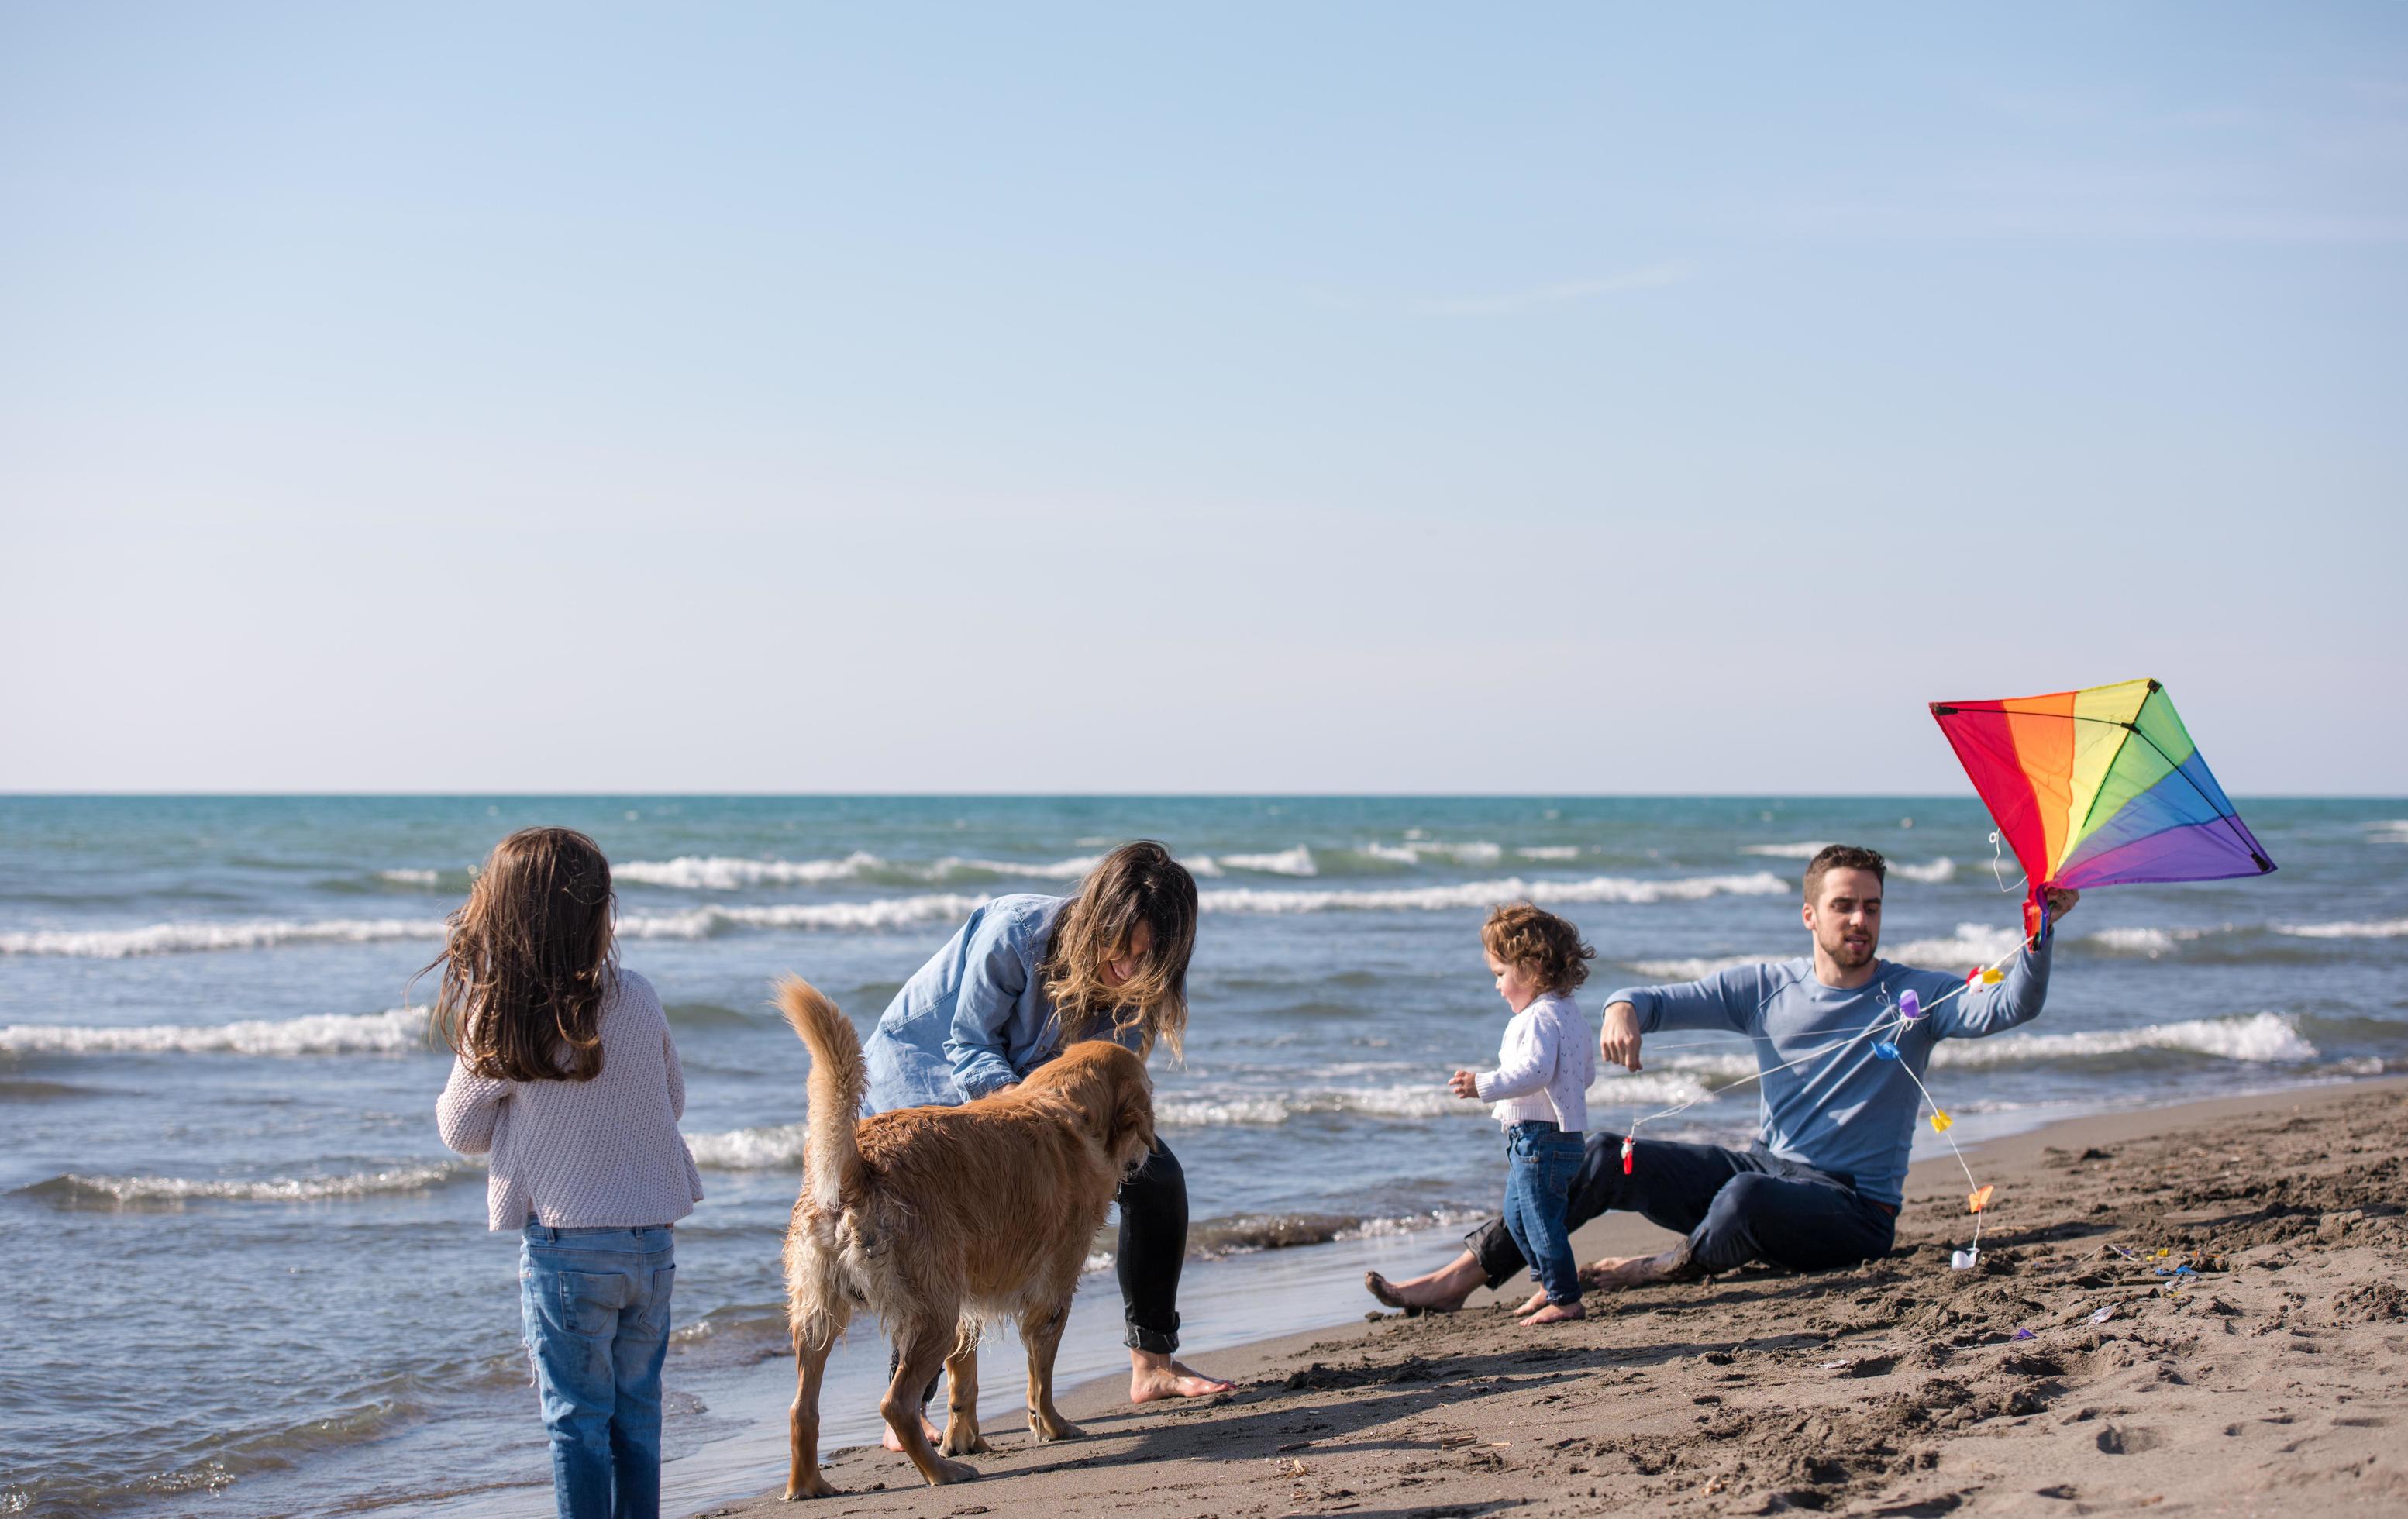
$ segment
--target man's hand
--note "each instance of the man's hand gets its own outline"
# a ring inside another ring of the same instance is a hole
[[[1641,1034],[1635,1007],[1627,1001],[1616,1001],[1605,1009],[1599,1045],[1600,1057],[1608,1063],[1620,1065],[1634,1072],[1641,1070]]]
[[[1449,1088],[1455,1096],[1477,1099],[1476,1074],[1469,1069],[1456,1069],[1450,1078]]]
[[[2080,898],[2080,891],[2061,888],[2048,888],[2044,894],[2044,902],[2051,923],[2060,921],[2072,910]]]

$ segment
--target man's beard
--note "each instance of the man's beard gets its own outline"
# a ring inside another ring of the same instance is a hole
[[[1877,941],[1869,939],[1860,945],[1852,945],[1843,940],[1838,943],[1825,946],[1826,953],[1834,963],[1843,968],[1854,969],[1872,962],[1877,953]]]

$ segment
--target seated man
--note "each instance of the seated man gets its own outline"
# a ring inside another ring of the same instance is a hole
[[[1921,1096],[1916,1085],[1938,1039],[1991,1036],[2030,1021],[2042,1010],[2052,947],[2048,934],[2013,957],[2002,981],[1952,996],[1965,983],[1956,975],[1900,967],[1877,959],[1885,862],[1877,852],[1836,844],[1818,853],[1805,871],[1802,921],[1813,936],[1812,957],[1735,968],[1687,984],[1618,991],[1607,1000],[1599,1046],[1604,1059],[1639,1071],[1642,1036],[1671,1028],[1739,1032],[1754,1039],[1762,1080],[1760,1138],[1745,1150],[1640,1139],[1626,1175],[1620,1134],[1592,1133],[1572,1188],[1569,1223],[1573,1228],[1611,1209],[1634,1211],[1686,1238],[1663,1254],[1602,1260],[1583,1273],[1584,1285],[1614,1287],[1723,1272],[1755,1260],[1799,1270],[1831,1269],[1883,1255],[1891,1248]],[[1387,1306],[1454,1311],[1478,1285],[1496,1286],[1525,1268],[1523,1257],[1501,1224],[1492,1221],[1467,1237],[1468,1251],[1441,1269],[1398,1283],[1369,1272],[1366,1286]],[[1900,995],[1910,989],[1933,1012],[1908,1026],[1868,1035],[1897,1023]],[[2079,894],[2052,890],[2047,900],[2051,924],[2071,910]],[[1874,1046],[1893,1040],[1898,1058],[1883,1059]]]

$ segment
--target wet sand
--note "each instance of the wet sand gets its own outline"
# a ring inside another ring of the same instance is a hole
[[[826,1470],[844,1494],[801,1512],[1056,1519],[1065,1512],[1216,1515],[1845,1512],[1894,1514],[1979,1513],[2408,1512],[2400,1430],[2408,1426],[2408,1082],[2388,1081],[2073,1120],[1971,1151],[1980,1180],[1998,1184],[1978,1268],[1952,1271],[1948,1254],[1970,1236],[1962,1173],[1945,1157],[1914,1168],[1893,1256],[1815,1277],[1750,1269],[1696,1283],[1591,1295],[1587,1322],[1537,1329],[1513,1322],[1498,1296],[1481,1292],[1459,1315],[1408,1317],[1368,1310],[1364,1325],[1265,1341],[1210,1358],[1239,1390],[1205,1402],[1131,1409],[1112,1380],[1076,1388],[1062,1404],[1089,1438],[1039,1447],[1018,1419],[989,1422],[976,1483],[926,1489],[902,1457],[867,1447],[833,1453]],[[1670,1237],[1618,1217],[1581,1231],[1582,1258],[1649,1248]],[[699,1512],[715,1517],[794,1512],[775,1493]],[[988,1357],[987,1380],[1018,1378],[1017,1354]],[[1428,1265],[1441,1264],[1454,1241],[1432,1236]]]

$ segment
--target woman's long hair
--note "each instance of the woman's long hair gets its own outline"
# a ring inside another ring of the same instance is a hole
[[[1140,1027],[1147,1051],[1158,1040],[1179,1054],[1187,1014],[1185,978],[1195,941],[1198,907],[1197,891],[1191,874],[1158,841],[1140,840],[1114,850],[1098,863],[1057,919],[1039,970],[1045,993],[1054,1005],[1065,1043]],[[1140,924],[1150,929],[1152,944],[1134,975],[1115,987],[1106,985],[1102,976],[1111,963],[1125,957]]]
[[[590,1080],[602,1070],[603,1053],[598,1027],[601,1001],[615,963],[614,897],[609,863],[592,838],[570,829],[538,826],[515,832],[497,844],[476,878],[466,902],[450,916],[446,950],[418,974],[442,967],[441,983],[431,1019],[434,1033],[479,1076],[514,1081]]]

